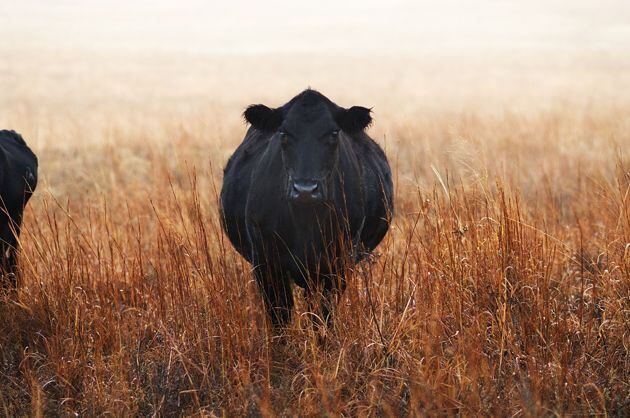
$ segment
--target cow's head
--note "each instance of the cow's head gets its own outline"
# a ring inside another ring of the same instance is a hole
[[[261,104],[249,106],[244,114],[245,118],[252,126],[261,131],[272,135],[271,140],[279,142],[287,181],[287,198],[293,203],[316,203],[328,200],[331,180],[339,161],[340,142],[344,140],[352,140],[348,137],[363,131],[371,122],[370,109],[358,106],[347,109],[339,107],[318,92],[308,89],[280,108],[273,109]]]

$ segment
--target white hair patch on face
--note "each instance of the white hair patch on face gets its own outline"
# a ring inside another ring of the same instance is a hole
[[[8,259],[10,257],[11,253],[11,248],[7,248],[9,249],[6,249],[4,256],[4,257]]]

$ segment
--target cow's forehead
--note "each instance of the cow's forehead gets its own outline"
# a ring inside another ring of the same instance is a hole
[[[315,134],[327,131],[336,126],[334,119],[329,106],[324,103],[310,103],[306,104],[297,102],[291,107],[286,114],[284,120],[284,125],[286,129],[296,134],[303,134],[307,132],[312,132]]]

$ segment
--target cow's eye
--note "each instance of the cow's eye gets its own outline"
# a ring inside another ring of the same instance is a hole
[[[333,146],[337,144],[338,142],[339,135],[339,131],[337,130],[333,130],[329,135],[326,141],[329,145]]]
[[[282,145],[286,145],[288,142],[288,136],[286,132],[284,131],[278,131],[278,135],[281,141]]]

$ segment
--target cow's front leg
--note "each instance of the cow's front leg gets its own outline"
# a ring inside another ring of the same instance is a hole
[[[294,303],[291,284],[281,275],[274,274],[265,264],[259,264],[255,269],[254,273],[265,303],[266,309],[271,320],[274,329],[278,329],[284,327],[291,321],[291,315]]]
[[[16,273],[17,275],[17,243],[16,234],[19,230],[19,224],[14,224],[12,229],[11,225],[8,223],[0,229],[0,288],[7,288],[11,289],[16,287],[17,283]]]
[[[334,310],[340,298],[346,287],[345,275],[341,274],[321,274],[316,280],[310,281],[305,290],[305,297],[307,298],[308,308],[311,313],[312,323],[316,330],[321,331],[325,328],[331,329],[334,325]]]
[[[15,247],[16,243],[12,242],[8,242],[1,238],[0,239],[0,288],[7,289],[14,289],[17,285],[17,253]]]
[[[321,302],[322,317],[328,328],[332,329],[334,325],[334,312],[335,308],[338,303],[341,296],[346,288],[346,281],[343,273],[338,273],[329,275],[323,280],[322,303]]]
[[[294,303],[290,281],[286,274],[282,274],[282,269],[279,264],[277,248],[273,245],[273,241],[263,236],[261,230],[253,225],[247,227],[250,250],[250,257],[254,270],[254,275],[264,299],[265,305],[275,330],[288,324],[291,319],[291,313]]]

